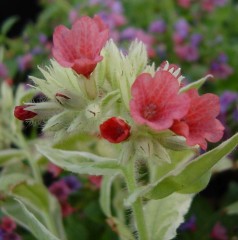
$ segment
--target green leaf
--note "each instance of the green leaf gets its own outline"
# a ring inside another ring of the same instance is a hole
[[[44,212],[50,212],[49,198],[49,194],[47,189],[42,185],[37,183],[32,183],[30,184],[20,184],[13,188],[12,191],[12,195],[17,198],[19,199],[26,204],[29,205],[37,211],[39,211],[39,213]]]
[[[233,215],[234,214],[238,214],[238,201],[226,207],[225,210],[227,213],[228,214]]]
[[[14,174],[9,174],[1,176],[0,179],[0,192],[4,192],[8,193],[10,189],[11,189],[15,186],[19,184],[28,180],[29,180],[29,176],[26,175],[26,174],[12,173]]]
[[[111,217],[112,216],[111,209],[111,193],[112,183],[116,176],[116,174],[112,176],[104,176],[102,182],[100,190],[100,200],[99,198],[101,208],[104,213],[107,217]]]
[[[5,212],[12,217],[20,224],[27,229],[32,232],[32,233],[37,239],[42,240],[60,240],[60,239],[53,235],[36,217],[28,208],[25,204],[18,199],[17,198],[14,200],[9,201],[3,206],[4,212]]]
[[[166,197],[175,192],[186,190],[194,184],[197,185],[200,178],[204,177],[203,183],[205,178],[205,174],[220,160],[234,150],[238,143],[238,134],[235,135],[218,146],[212,150],[198,157],[191,161],[187,161],[185,164],[181,164],[177,166],[172,171],[165,173],[165,175],[155,182],[139,188],[133,193],[129,196],[125,203],[127,205],[131,205],[139,197],[145,196],[152,199],[158,199]]]
[[[19,17],[15,16],[11,16],[13,17],[8,18],[3,24],[1,28],[1,34],[6,35],[13,25],[18,21]]]
[[[173,192],[180,191],[187,188],[198,181],[201,177],[205,174],[220,160],[229,153],[237,146],[238,142],[238,134],[235,135],[212,150],[202,155],[191,161],[189,161],[183,166],[179,169],[175,169],[171,175],[164,178],[164,179],[157,182],[150,191],[147,196],[150,198],[156,199],[165,197],[173,193]]]
[[[11,196],[18,199],[28,207],[38,218],[42,220],[42,224],[45,224],[49,228],[51,232],[58,236],[62,239],[65,239],[65,235],[63,226],[62,221],[61,210],[59,205],[57,201],[49,192],[44,185],[37,183],[33,183],[23,184],[23,183],[16,186],[12,189]]]
[[[185,188],[180,191],[179,192],[179,193],[186,194],[199,192],[205,188],[208,184],[210,180],[212,173],[210,170],[207,172],[201,177],[190,186],[189,186]]]
[[[44,146],[38,146],[37,148],[40,153],[48,158],[52,162],[60,167],[64,169],[72,172],[81,174],[100,175],[111,175],[117,173],[121,170],[120,166],[115,159],[103,157],[98,156],[91,153],[86,152],[72,151],[68,151],[56,149]]]
[[[191,89],[198,89],[205,83],[207,79],[212,78],[214,77],[210,74],[206,76],[205,77],[200,79],[185,86],[181,88],[179,92],[181,92],[179,93],[185,92]]]
[[[151,200],[146,204],[144,214],[145,212],[145,216],[149,237],[150,240],[158,240],[173,239],[176,235],[176,230],[180,224],[184,221],[184,216],[188,211],[191,204],[192,199],[192,195],[175,193],[163,199],[155,200]]]
[[[6,150],[1,150],[0,153],[0,166],[1,166],[5,164],[16,160],[19,161],[25,158],[25,155],[23,151],[21,150],[12,149],[8,149]]]
[[[182,151],[170,151],[170,157],[172,161],[171,163],[163,162],[164,163],[157,167],[156,168],[152,161],[148,161],[148,162],[150,166],[151,182],[156,182],[165,177],[163,176],[168,176],[173,170],[178,168],[183,165],[188,161],[192,159],[195,155],[195,152],[191,150],[186,150]],[[143,196],[151,189],[153,188],[153,184],[149,184],[149,185],[140,187],[125,200],[124,205],[130,207],[132,204],[138,197]]]

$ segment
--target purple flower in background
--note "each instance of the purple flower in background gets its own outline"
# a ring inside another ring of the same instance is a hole
[[[6,66],[2,63],[0,63],[0,78],[6,78],[8,75],[8,70]]]
[[[74,192],[81,188],[82,186],[81,182],[80,182],[76,176],[72,175],[68,176],[67,176],[63,178],[64,181],[68,187],[72,192]]]
[[[182,231],[190,231],[194,232],[196,229],[196,218],[194,215],[192,216],[185,222],[180,225],[179,230]]]
[[[212,63],[211,66],[210,73],[216,77],[217,78],[224,79],[231,75],[233,73],[233,69],[228,65],[226,64],[222,64]]]
[[[220,53],[217,59],[218,62],[221,63],[227,63],[228,61],[228,57],[225,53],[221,53],[221,55]]]
[[[161,19],[159,20],[154,21],[150,24],[149,31],[153,33],[164,33],[166,30],[166,25],[164,20]]]
[[[217,58],[211,62],[209,73],[213,75],[214,75],[215,78],[224,79],[231,75],[233,73],[233,69],[227,64],[228,60],[228,58],[226,54],[222,53],[220,54],[219,54]]]
[[[22,71],[22,72],[30,68],[31,68],[32,64],[33,57],[31,53],[28,53],[22,56],[19,56],[17,59],[18,66],[20,71]]]
[[[64,180],[60,180],[56,182],[55,182],[49,187],[49,191],[61,202],[66,201],[68,197],[71,192],[71,190],[68,186]]]
[[[219,6],[218,7],[224,6],[227,2],[227,0],[203,0],[202,5],[202,9],[208,12],[212,12],[215,8],[215,7]]]
[[[221,79],[225,79],[233,73],[233,70],[229,65],[225,64],[220,64],[216,62],[213,62],[210,67],[209,73],[213,75],[214,75],[215,78]]]
[[[185,8],[189,8],[191,4],[191,0],[178,0],[178,4],[182,7]]]
[[[225,113],[227,111],[230,106],[230,105],[236,101],[238,101],[238,94],[234,92],[230,91],[225,91],[220,97],[220,101],[221,113]]]
[[[4,232],[0,227],[0,240],[3,240]]]
[[[195,47],[199,45],[201,42],[203,38],[201,34],[197,33],[195,33],[191,35],[190,39],[191,45],[195,46]]]
[[[175,24],[175,30],[176,34],[178,34],[181,38],[185,39],[188,35],[190,28],[190,27],[188,23],[185,19],[182,19],[178,20]]]
[[[103,20],[105,24],[106,22],[106,25],[108,25],[110,29],[114,29],[115,27],[119,27],[125,24],[126,22],[126,20],[124,16],[120,14],[116,13],[109,13],[105,12],[101,12],[98,14]]]
[[[37,46],[35,47],[31,50],[31,52],[34,56],[35,55],[41,54],[43,51],[43,49],[39,46]]]
[[[72,24],[77,20],[79,16],[78,15],[78,11],[74,9],[70,10],[70,11],[68,15],[69,22]]]
[[[136,29],[132,27],[129,27],[125,29],[121,32],[121,40],[133,40],[136,36],[136,31],[137,31]]]
[[[238,121],[238,105],[237,108],[234,110],[233,115],[233,119],[236,121]]]
[[[228,1],[226,0],[213,0],[215,5],[218,6],[225,6],[223,5],[227,4]]]
[[[102,0],[89,0],[88,4],[91,5],[96,5],[102,2],[100,1]]]
[[[38,35],[40,36],[38,37],[41,44],[46,44],[48,39],[46,35],[42,33]]]
[[[213,228],[210,234],[210,237],[215,240],[228,240],[228,237],[226,228],[222,225],[221,224],[220,222],[217,222]]]
[[[147,50],[149,57],[154,57],[156,53],[154,49],[153,50],[153,46],[154,40],[155,40],[153,36],[147,33],[141,29],[137,28],[130,27],[128,28],[127,28],[123,31],[122,32],[120,38],[121,42],[123,40],[132,40],[137,39],[141,41],[146,45],[147,49]]]
[[[113,1],[110,5],[111,10],[113,13],[122,14],[123,12],[123,7],[120,1]]]
[[[187,60],[185,61],[191,62],[196,61],[199,57],[199,53],[197,47],[193,45],[189,44],[184,44],[186,45],[178,45],[175,47],[175,51],[179,58],[183,59],[181,60]]]
[[[1,239],[1,234],[0,236],[0,240],[21,240],[22,239],[18,234],[14,233],[4,233]]]
[[[166,45],[162,44],[158,44],[157,49],[156,47],[156,52],[160,58],[161,60],[165,60],[167,55],[167,50],[166,52],[167,48],[166,50]]]

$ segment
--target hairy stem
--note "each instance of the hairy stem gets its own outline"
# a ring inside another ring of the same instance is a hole
[[[142,198],[138,198],[132,205],[132,208],[134,216],[136,227],[138,232],[138,236],[140,240],[148,240],[148,237],[146,225],[143,208]],[[129,194],[134,192],[136,190],[137,186],[136,178],[135,173],[136,175],[134,159],[131,159],[125,171],[125,176]]]

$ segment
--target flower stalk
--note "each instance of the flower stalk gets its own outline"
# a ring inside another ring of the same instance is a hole
[[[139,197],[132,205],[132,207],[134,218],[139,240],[148,240],[147,226],[146,225],[143,207],[143,203],[141,197]],[[126,184],[127,184],[129,194],[133,193],[137,188],[136,172],[135,165],[135,160],[133,157],[128,163],[128,165],[124,172]]]

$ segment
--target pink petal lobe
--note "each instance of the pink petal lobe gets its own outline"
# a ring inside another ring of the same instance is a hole
[[[175,120],[171,128],[172,131],[179,135],[186,137],[189,135],[189,128],[187,124],[185,122],[181,121]]]
[[[57,27],[56,28],[53,35],[53,40],[54,46],[52,52],[53,50],[53,55],[56,60],[61,64],[62,63],[65,65],[63,62],[68,63],[69,63],[73,60],[75,56],[75,52],[73,48],[72,49],[72,44],[70,30],[65,27],[61,25]]]
[[[132,86],[131,93],[132,91],[132,99],[130,103],[131,114],[134,120],[139,124],[145,124],[153,129],[158,131],[162,130],[167,129],[172,126],[174,119],[180,119],[187,113],[189,106],[189,97],[185,94],[178,94],[179,88],[179,84],[176,78],[170,73],[162,70],[163,71],[157,71],[154,77],[147,73],[144,73],[137,77],[137,78]]]
[[[107,27],[103,22],[99,16],[92,18],[84,16],[79,19],[75,21],[73,25],[71,30],[70,30],[63,26],[58,26],[55,30],[53,37],[53,44],[54,44],[52,52],[54,57],[58,62],[60,64],[65,67],[70,67],[74,69],[78,74],[82,74],[87,77],[90,75],[95,68],[98,62],[102,60],[102,56],[99,55],[106,42],[109,36],[109,31]]]
[[[223,137],[224,128],[220,121],[216,118],[220,111],[220,106],[219,99],[216,95],[212,94],[205,94],[199,97],[197,90],[193,89],[188,91],[188,95],[190,98],[190,107],[187,113],[178,124],[176,121],[170,129],[179,135],[185,136],[187,139],[187,144],[191,146],[198,144],[206,151],[207,145],[206,141],[215,142],[219,141]],[[183,133],[182,127],[181,123],[186,123],[189,129],[189,134],[186,136]]]

